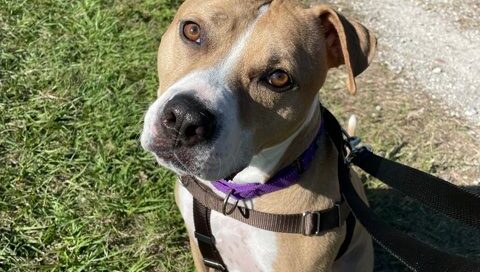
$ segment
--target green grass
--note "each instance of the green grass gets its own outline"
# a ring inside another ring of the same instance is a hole
[[[142,116],[148,105],[154,99],[157,87],[156,68],[156,51],[163,31],[173,16],[179,0],[81,0],[77,1],[43,0],[28,1],[0,0],[0,271],[192,271],[192,262],[182,221],[173,200],[173,175],[157,166],[152,157],[142,150],[139,144]],[[448,161],[443,158],[453,155],[442,149],[440,158],[434,151],[441,146],[417,141],[416,129],[432,115],[404,123],[405,115],[418,105],[408,99],[377,117],[369,118],[376,105],[388,100],[384,94],[377,98],[376,91],[392,87],[365,84],[357,101],[344,96],[336,85],[328,85],[322,96],[342,117],[353,111],[361,116],[361,133],[380,151],[395,158],[432,172],[448,169],[459,159]],[[419,229],[422,238],[456,252],[479,256],[480,238],[472,231],[440,218],[430,216],[430,212],[407,199],[388,194],[378,183],[366,179],[370,189],[369,193],[376,210],[391,223],[406,230]],[[377,271],[402,271],[401,267],[383,252],[378,251]],[[391,129],[389,120],[407,130]],[[427,127],[419,131],[424,135],[430,132]],[[400,146],[399,151],[387,152],[396,146]]]
[[[155,96],[157,86],[156,71],[156,50],[163,31],[172,17],[179,0],[138,1],[62,1],[58,0],[16,1],[0,0],[0,270],[27,271],[51,270],[56,271],[181,271],[192,267],[181,220],[173,203],[173,176],[165,170],[158,168],[150,156],[139,147],[142,115]]]

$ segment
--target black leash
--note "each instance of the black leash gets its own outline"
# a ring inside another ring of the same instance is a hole
[[[344,138],[343,130],[333,115],[327,110],[323,108],[323,116],[326,128],[339,153],[338,160],[338,172],[341,191],[356,218],[367,230],[377,243],[413,271],[424,272],[448,272],[452,271],[463,272],[480,272],[480,263],[465,258],[440,251],[397,230],[385,223],[363,202],[352,185],[350,178],[349,164],[352,163],[391,186],[398,189],[407,195],[421,202],[430,206],[436,210],[473,227],[480,228],[480,198],[445,181],[419,171],[388,160],[375,155],[366,148],[355,148],[349,145]],[[351,156],[345,158],[345,145],[351,149]]]
[[[366,148],[360,148],[353,156],[352,163],[386,184],[419,201],[424,204],[429,206],[437,211],[468,225],[475,228],[480,229],[480,198],[469,192],[446,181],[436,177],[404,165],[385,159],[374,154]]]

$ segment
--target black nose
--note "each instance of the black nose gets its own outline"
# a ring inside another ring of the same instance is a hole
[[[161,124],[166,136],[172,139],[176,139],[177,145],[180,144],[187,146],[193,146],[211,139],[214,133],[216,125],[216,121],[215,117],[211,112],[207,110],[205,106],[193,97],[185,95],[177,95],[165,105],[161,118]]]

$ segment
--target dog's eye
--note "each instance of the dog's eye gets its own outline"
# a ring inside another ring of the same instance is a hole
[[[200,26],[196,23],[192,22],[186,22],[183,26],[183,34],[186,39],[192,42],[199,44],[201,43],[201,30]]]
[[[289,87],[293,84],[292,83],[290,76],[284,71],[280,70],[277,70],[270,74],[268,78],[268,83],[273,87],[279,89],[284,89]]]

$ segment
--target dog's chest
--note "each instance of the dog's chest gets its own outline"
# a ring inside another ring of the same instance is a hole
[[[216,246],[230,271],[263,271],[261,272],[273,271],[273,266],[277,256],[277,243],[275,233],[255,228],[230,218],[212,210],[211,219],[211,228],[216,240]],[[182,216],[184,220],[190,237],[194,237],[193,204],[193,196],[180,184],[178,183],[177,200]]]

